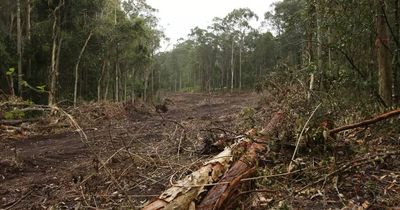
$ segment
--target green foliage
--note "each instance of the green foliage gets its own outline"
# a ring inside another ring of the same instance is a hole
[[[97,97],[97,88],[98,82],[101,77],[101,95],[104,95],[106,84],[109,84],[109,97],[114,91],[115,83],[124,84],[126,79],[128,91],[132,91],[135,81],[127,81],[129,77],[140,82],[146,76],[145,72],[154,62],[153,56],[160,45],[163,34],[158,29],[158,21],[154,14],[155,10],[144,1],[138,0],[120,1],[98,0],[67,0],[63,6],[59,8],[60,16],[61,41],[60,58],[58,62],[60,70],[57,83],[59,88],[57,93],[58,97],[68,100],[72,99],[74,88],[74,70],[81,50],[89,34],[93,34],[82,56],[79,67],[78,92],[83,100],[91,100]],[[24,96],[41,103],[45,102],[47,96],[45,88],[50,87],[48,83],[49,67],[51,63],[53,44],[53,36],[54,10],[58,1],[31,1],[31,39],[29,40],[24,28],[23,41],[24,48],[23,63],[23,75],[25,91]],[[0,9],[0,68],[7,66],[16,65],[18,58],[16,54],[16,34],[8,34],[9,28],[15,33],[15,20],[12,25],[9,17],[15,15],[16,5],[13,0],[3,0]],[[27,1],[21,1],[22,13],[22,18],[26,18]],[[8,88],[5,80],[0,74],[0,88]],[[115,81],[115,63],[120,71],[119,81]],[[11,76],[15,70],[10,69],[5,73]],[[109,63],[102,72],[104,63]],[[28,84],[41,84],[36,87]],[[135,77],[133,77],[133,69],[135,69]]]
[[[254,108],[248,107],[244,107],[240,112],[238,116],[239,120],[239,123],[238,128],[241,130],[246,131],[255,126],[255,122],[254,118],[256,113],[256,111]]]
[[[7,72],[6,73],[7,76],[12,76],[15,72],[15,68],[9,68]]]
[[[46,85],[42,85],[40,86],[36,86],[37,90],[43,93],[46,92],[45,89]]]
[[[4,118],[8,120],[17,119],[23,119],[25,117],[25,113],[19,109],[15,109],[8,112],[5,112],[4,117]]]

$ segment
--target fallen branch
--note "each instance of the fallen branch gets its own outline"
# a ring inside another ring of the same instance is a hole
[[[365,126],[376,123],[383,120],[393,117],[397,115],[400,115],[400,109],[397,109],[392,111],[373,117],[374,118],[370,119],[356,123],[340,127],[330,130],[327,132],[331,135],[347,130]]]
[[[300,143],[300,141],[305,130],[308,124],[314,115],[315,113],[322,104],[320,103],[314,110],[311,115],[310,115],[308,119],[303,127],[301,132],[296,143],[296,146],[290,162],[288,168],[288,172],[290,172],[292,168],[292,164],[295,159],[295,157],[297,153]]]
[[[34,118],[30,119],[26,119],[10,120],[0,120],[0,124],[5,125],[9,125],[13,126],[18,125],[23,123],[32,122],[36,122],[41,120],[41,118]]]

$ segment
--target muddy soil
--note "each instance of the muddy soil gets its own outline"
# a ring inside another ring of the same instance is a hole
[[[255,107],[258,100],[258,95],[248,93],[229,95],[190,94],[174,94],[167,97],[173,101],[167,113],[159,114],[155,112],[142,113],[127,109],[124,117],[116,119],[104,119],[93,125],[82,125],[88,137],[87,143],[77,132],[67,132],[55,135],[30,137],[22,140],[1,139],[0,144],[0,209],[47,209],[52,207],[56,209],[84,209],[137,208],[154,198],[172,182],[180,178],[199,166],[211,155],[200,152],[204,146],[201,137],[206,129],[217,128],[227,131],[237,131],[236,126],[239,120],[238,113],[245,107]]]

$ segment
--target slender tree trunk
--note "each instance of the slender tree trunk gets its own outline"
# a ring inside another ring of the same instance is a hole
[[[180,69],[179,74],[179,91],[183,90],[182,89],[182,72]]]
[[[123,77],[124,83],[124,99],[122,100],[127,101],[127,87],[128,73],[126,69],[124,72],[124,79]]]
[[[231,93],[233,92],[234,86],[234,40],[232,37],[231,50]]]
[[[144,77],[144,90],[143,97],[144,101],[147,101],[147,97],[148,97],[147,93],[148,85],[149,70],[148,68],[150,67],[146,67],[146,69],[144,75],[145,79]]]
[[[332,71],[332,54],[331,47],[328,47],[328,67],[329,71]],[[330,46],[332,43],[332,38],[331,27],[329,27],[328,30],[328,45]],[[337,74],[336,76],[338,76],[338,71]]]
[[[109,89],[110,79],[111,81],[110,74],[110,62],[108,59],[106,69],[106,77],[105,82],[106,80],[106,85],[104,95],[104,100],[107,100],[108,98]]]
[[[177,76],[178,78],[177,73],[175,73],[174,80],[174,92],[177,92]]]
[[[131,87],[132,91],[131,89],[131,94],[132,102],[135,103],[135,80],[136,76],[135,74],[136,72],[134,67],[132,70],[132,74]]]
[[[119,100],[119,72],[118,68],[119,68],[118,62],[119,62],[118,48],[118,44],[117,44],[116,48],[116,52],[115,69],[115,101],[118,102]]]
[[[395,59],[393,72],[394,74],[393,79],[394,77],[394,85],[395,101],[398,105],[400,102],[400,46],[397,46],[397,49],[395,53]],[[397,38],[397,43],[400,43],[400,0],[395,0],[395,32],[394,32],[396,37],[393,38]]]
[[[323,69],[322,46],[322,40],[321,21],[321,9],[318,0],[315,4],[316,12],[316,16],[317,32],[316,37],[317,35],[317,66],[318,70],[320,73],[320,89],[322,90],[324,87],[325,73],[326,75],[324,68]]]
[[[76,107],[77,101],[77,92],[78,86],[79,72],[79,68],[80,62],[88,44],[92,36],[93,32],[91,30],[82,48],[78,57],[77,62],[75,66],[75,74],[74,91],[74,107]]]
[[[393,101],[392,97],[392,93],[393,77],[390,60],[390,52],[388,48],[389,44],[389,38],[387,32],[386,24],[384,15],[385,7],[385,0],[375,0],[377,12],[376,26],[377,30],[377,37],[376,44],[378,65],[379,85],[379,93],[382,99],[387,106],[391,106]]]
[[[241,38],[241,42],[239,52],[239,92],[241,91],[242,85],[242,44],[243,38]]]
[[[154,97],[154,68],[152,68],[151,73],[151,85],[152,83],[151,88],[151,93]]]
[[[27,33],[27,37],[29,45],[30,47],[31,45],[31,10],[32,12],[31,1],[33,0],[27,0],[27,24],[26,22],[27,29],[26,27]],[[32,74],[32,61],[31,56],[30,54],[28,58],[28,62],[27,77],[29,77],[30,78]]]
[[[9,36],[12,37],[13,35],[13,31],[14,21],[15,17],[13,12],[11,15],[10,13],[10,23],[9,32]]]
[[[307,57],[306,55],[307,61],[306,59],[307,66],[309,66],[313,63],[314,59],[313,46],[313,39],[314,23],[315,5],[313,1],[308,0],[307,3],[308,26],[307,31]],[[310,74],[309,89],[307,95],[307,100],[311,100],[313,89],[314,91],[314,83],[315,77],[314,72],[311,72]]]
[[[52,30],[52,39],[53,39],[51,59],[51,63],[49,75],[49,87],[48,104],[51,105],[55,105],[56,103],[57,83],[58,77],[59,71],[58,73],[59,58],[62,40],[61,35],[61,8],[64,4],[64,0],[60,0],[59,4],[53,11],[53,16],[54,20]]]
[[[101,86],[104,75],[105,70],[106,66],[107,59],[106,61],[105,59],[102,65],[102,70],[100,76],[98,80],[97,87],[97,100],[98,102],[101,101]]]
[[[17,46],[18,64],[18,93],[22,98],[22,84],[23,80],[22,78],[23,74],[22,65],[22,38],[21,19],[21,7],[20,0],[17,0]]]

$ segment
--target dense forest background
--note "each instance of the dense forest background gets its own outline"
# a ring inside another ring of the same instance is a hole
[[[138,98],[146,100],[157,98],[159,90],[178,91],[235,91],[255,89],[260,90],[269,78],[281,77],[285,81],[297,82],[312,93],[350,92],[370,98],[388,107],[400,100],[400,0],[377,0],[373,1],[283,0],[274,4],[274,10],[260,17],[247,8],[236,9],[223,17],[215,17],[212,24],[206,28],[193,27],[187,38],[180,39],[170,51],[161,52],[159,43],[166,38],[159,26],[155,9],[142,0],[0,0],[0,87],[3,94],[20,96],[38,103],[59,103],[76,104],[80,102],[94,100],[109,100],[120,101]],[[255,20],[262,21],[264,26],[254,29],[250,23]]]

